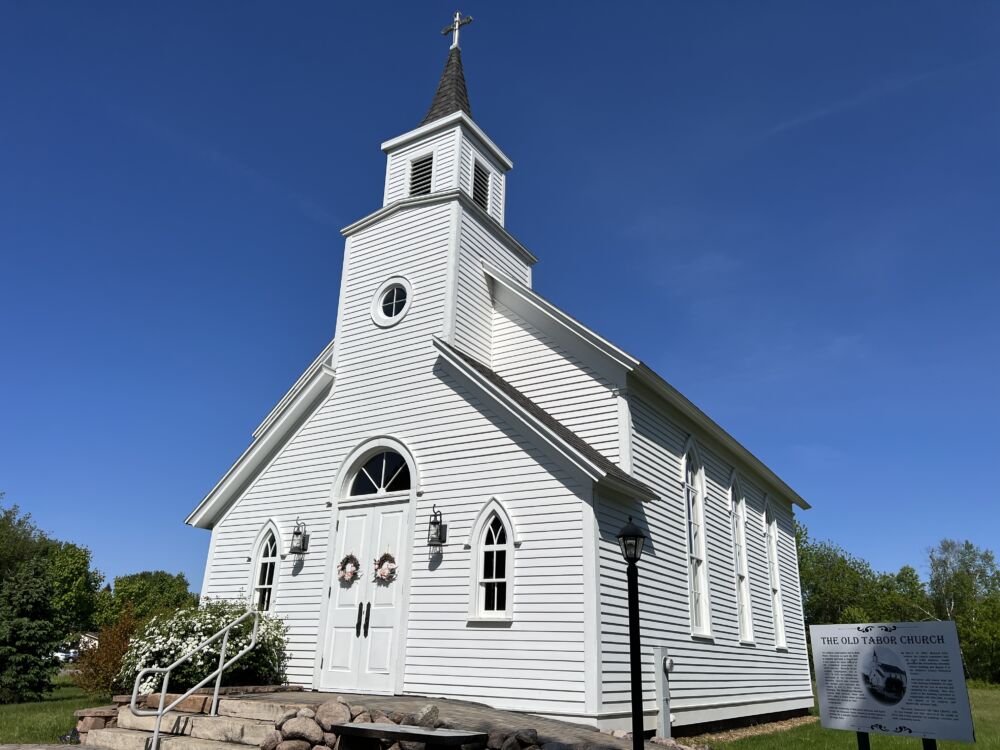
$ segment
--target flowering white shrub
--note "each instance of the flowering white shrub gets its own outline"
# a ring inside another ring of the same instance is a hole
[[[118,682],[130,691],[137,675],[143,668],[168,666],[246,612],[246,604],[223,601],[208,601],[199,606],[179,609],[171,615],[153,617],[132,640],[123,659]],[[286,626],[281,620],[261,612],[257,646],[223,673],[222,685],[271,685],[284,683],[287,658],[285,647]],[[168,688],[171,693],[188,688],[201,681],[218,667],[222,637],[173,670]],[[230,631],[226,652],[227,661],[250,644],[252,633],[252,617]],[[140,693],[144,694],[160,690],[163,674],[149,674],[140,683]]]

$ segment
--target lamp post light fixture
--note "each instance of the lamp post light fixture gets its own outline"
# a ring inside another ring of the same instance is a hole
[[[300,522],[297,517],[293,532],[289,552],[292,554],[303,554],[308,551],[309,545],[309,536],[305,522]]]
[[[627,564],[628,604],[628,614],[629,630],[633,750],[642,750],[644,741],[640,633],[640,625],[638,595],[638,570],[636,565],[642,554],[646,536],[640,528],[633,523],[630,516],[628,522],[619,532],[618,539],[622,554]]]

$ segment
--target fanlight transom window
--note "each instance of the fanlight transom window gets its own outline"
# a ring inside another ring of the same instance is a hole
[[[254,597],[256,608],[260,611],[267,611],[271,609],[275,572],[278,556],[277,544],[274,532],[269,530],[261,543],[258,559],[258,567],[256,580],[254,588]]]
[[[383,451],[370,458],[360,469],[352,482],[350,490],[350,496],[359,496],[406,491],[410,489],[410,474],[408,465],[401,455],[393,451]]]
[[[501,519],[494,513],[485,530],[482,543],[482,571],[480,579],[482,614],[501,614],[507,611],[507,574],[508,566],[507,553],[508,549],[507,532]]]

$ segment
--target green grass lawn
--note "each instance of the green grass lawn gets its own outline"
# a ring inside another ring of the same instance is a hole
[[[100,697],[87,696],[81,689],[74,686],[68,677],[60,676],[55,679],[53,692],[38,702],[0,705],[0,744],[41,743],[57,743],[59,736],[68,733],[75,725],[75,718],[73,712],[79,709],[99,705],[103,702]]]
[[[782,750],[802,748],[821,750],[855,750],[857,746],[855,734],[847,731],[824,729],[816,722],[783,732],[756,736],[730,742],[710,742],[712,750]],[[938,746],[942,750],[956,750],[963,748],[982,750],[1000,750],[1000,689],[975,687],[969,689],[977,740],[975,745],[963,743],[939,741]],[[871,734],[871,750],[919,750],[921,743],[919,739],[894,737]]]

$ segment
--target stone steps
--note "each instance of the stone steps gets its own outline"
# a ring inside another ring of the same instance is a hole
[[[236,698],[220,698],[218,710],[219,715],[274,723],[277,719],[290,710],[302,708],[305,704],[287,703],[280,703],[257,700],[243,700]]]
[[[202,714],[177,712],[167,712],[161,722],[161,734],[184,735],[199,739],[204,739],[246,745],[260,745],[267,733],[273,730],[273,720],[269,721],[235,716],[210,716]],[[154,729],[156,716],[135,716],[128,707],[123,707],[119,710],[117,728],[150,732]]]
[[[110,750],[147,750],[151,747],[152,732],[119,728],[97,729],[88,732],[85,745]],[[160,750],[232,750],[246,746],[213,740],[198,738],[185,735],[174,735],[161,733],[159,742]]]

